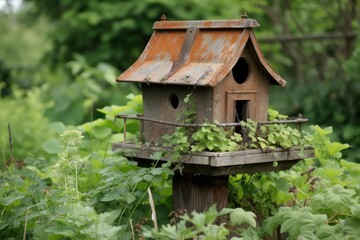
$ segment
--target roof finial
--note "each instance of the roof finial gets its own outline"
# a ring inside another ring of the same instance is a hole
[[[162,14],[160,20],[162,21],[166,21],[167,19],[166,15],[164,14]]]
[[[248,18],[248,16],[246,12],[244,11],[242,15],[240,16],[243,18]]]

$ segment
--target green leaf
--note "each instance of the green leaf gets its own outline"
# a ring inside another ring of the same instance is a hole
[[[234,237],[229,240],[259,240],[264,238],[260,238],[259,235],[260,234],[258,230],[253,228],[247,228],[246,230],[242,230],[240,234],[242,237],[243,238],[238,238]]]
[[[356,193],[353,189],[346,189],[342,186],[338,184],[335,185],[328,188],[324,191],[324,204],[325,204],[336,212],[348,213],[351,212],[350,207],[356,204],[356,203],[353,197]]]
[[[92,132],[94,136],[98,139],[102,139],[101,140],[106,138],[111,134],[112,130],[106,127],[104,127],[96,126],[92,128]]]
[[[105,240],[118,239],[118,233],[122,228],[123,230],[123,226],[112,226],[103,222],[98,222],[100,223],[94,223],[88,227],[81,230],[80,233],[85,235],[87,238],[85,239],[103,239]]]
[[[53,139],[52,139],[47,141],[42,144],[42,149],[48,153],[53,154],[55,154],[61,152],[63,149],[63,147],[59,140]]]
[[[132,186],[133,186],[137,184],[143,180],[143,179],[140,174],[135,174],[135,175],[131,177],[128,181],[131,187]]]
[[[322,136],[325,136],[331,134],[333,132],[333,128],[332,127],[322,128],[317,125],[311,126],[311,128],[318,134]]]
[[[335,240],[342,239],[346,239],[350,236],[344,232],[344,225],[342,220],[339,224],[334,225],[330,226],[331,225],[324,224],[318,227],[316,231],[316,236],[318,239]]]
[[[150,171],[151,174],[156,175],[160,175],[164,172],[162,168],[152,168]]]
[[[276,184],[276,188],[280,191],[282,191],[287,193],[289,190],[289,185],[287,181],[284,178],[280,178],[277,182]]]
[[[121,193],[117,191],[112,191],[107,193],[101,198],[102,203],[103,202],[107,202],[119,199],[121,195]]]
[[[104,80],[106,80],[110,85],[114,85],[117,83],[113,80],[117,78],[117,72],[115,68],[113,66],[106,63],[102,63],[102,62],[98,64],[97,68],[103,72],[104,76]]]
[[[155,152],[151,155],[151,159],[156,160],[158,160],[162,158],[164,154],[164,152]]]
[[[223,239],[227,239],[227,235],[228,235],[230,231],[222,225],[219,226],[214,224],[208,224],[204,230],[204,237],[200,238],[203,240],[212,240]]]
[[[208,141],[205,143],[207,149],[212,150],[213,150],[215,145],[214,146],[214,142]]]
[[[281,217],[283,221],[281,225],[281,232],[285,232],[289,233],[289,239],[297,239],[298,235],[307,236],[313,236],[313,234],[317,229],[320,225],[324,224],[327,220],[327,216],[324,214],[315,214],[311,213],[309,208],[292,209],[290,208],[281,208],[278,213]]]
[[[75,233],[72,229],[69,229],[69,227],[65,225],[56,224],[58,225],[50,227],[49,227],[44,230],[44,231],[48,233],[52,233],[61,236],[72,237],[76,234]]]
[[[344,225],[343,229],[347,234],[349,237],[349,239],[357,239],[360,235],[360,227],[359,229],[360,223],[360,218],[347,218],[344,223]],[[351,238],[352,237],[354,238]]]
[[[65,123],[59,122],[54,122],[50,124],[49,127],[54,130],[54,131],[58,133],[62,133],[67,130],[67,127],[63,124]]]
[[[4,206],[8,206],[18,201],[19,200],[23,199],[25,196],[20,195],[22,196],[18,196],[12,197],[13,196],[6,197],[2,199],[0,197],[0,204]]]
[[[125,198],[124,198],[127,203],[130,204],[136,200],[136,198],[132,193],[128,192],[127,194],[126,192]]]
[[[253,212],[249,211],[246,211],[241,208],[231,209],[227,208],[223,208],[219,214],[219,216],[229,214],[231,226],[238,226],[244,223],[246,223],[253,227],[256,227],[256,219],[255,221],[256,216]]]
[[[110,225],[114,223],[114,222],[120,214],[121,212],[121,210],[113,210],[115,211],[107,212],[106,212],[99,214],[99,221]]]
[[[326,147],[328,151],[331,156],[335,156],[335,157],[339,158],[342,157],[336,154],[340,153],[343,150],[348,148],[351,146],[347,144],[342,144],[337,142],[333,142],[331,143],[326,143]]]

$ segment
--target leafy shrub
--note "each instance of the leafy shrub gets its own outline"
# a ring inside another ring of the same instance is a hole
[[[241,133],[234,132],[234,129],[225,129],[217,125],[219,123],[205,123],[200,127],[177,127],[172,135],[166,135],[163,137],[166,141],[165,146],[173,147],[175,151],[181,153],[193,151],[196,152],[206,151],[221,152],[228,152],[249,149],[258,148],[264,150],[271,150],[280,147],[285,149],[289,149],[294,146],[303,146],[308,145],[311,138],[307,132],[301,131],[286,124],[267,124],[265,125],[249,119],[240,122]],[[287,116],[279,114],[279,112],[269,109],[269,120],[272,121],[287,119]]]
[[[332,128],[322,129],[317,126],[313,126],[313,143],[316,148],[316,158],[306,160],[287,171],[258,174],[241,174],[230,177],[231,194],[231,203],[232,209],[225,208],[218,214],[214,208],[210,208],[207,212],[201,213],[194,212],[190,215],[180,216],[171,224],[165,225],[159,229],[145,230],[144,236],[161,239],[184,239],[188,238],[203,239],[226,239],[232,237],[231,239],[262,239],[273,235],[278,227],[281,234],[286,234],[288,239],[357,239],[359,235],[358,226],[360,222],[360,194],[359,190],[360,182],[357,176],[360,171],[360,165],[341,159],[341,151],[349,147],[349,145],[330,141],[329,136],[332,132]],[[229,214],[227,219],[220,225],[214,225],[216,217]]]
[[[28,158],[23,168],[11,168],[7,171],[0,171],[0,206],[1,210],[0,225],[0,239],[20,239],[25,237],[29,239],[129,239],[139,233],[132,226],[148,224],[146,218],[150,211],[147,199],[147,189],[153,189],[153,199],[157,204],[157,209],[163,209],[164,213],[169,212],[169,202],[171,191],[171,185],[167,180],[172,173],[168,168],[140,168],[120,155],[111,152],[109,142],[121,140],[121,134],[122,126],[120,122],[113,123],[115,114],[136,111],[141,112],[141,96],[128,95],[129,101],[127,105],[121,106],[112,106],[99,110],[106,113],[106,117],[81,126],[76,129],[72,127],[67,127],[60,123],[55,123],[51,126],[61,133],[58,139],[52,139],[43,144],[44,149],[52,156],[52,161],[45,161],[44,159]],[[138,132],[137,123],[130,124],[128,131],[134,135]],[[159,214],[158,219],[163,222],[167,218],[166,214]]]
[[[10,129],[11,134],[13,157],[18,160],[23,160],[28,157],[40,156],[44,154],[41,149],[41,144],[47,139],[52,137],[51,129],[48,127],[49,121],[45,115],[45,111],[52,105],[48,102],[43,102],[41,98],[41,92],[45,89],[35,88],[26,92],[18,89],[14,91],[14,96],[10,97],[0,98],[1,111],[0,112],[0,130],[1,134],[0,139],[0,146],[2,154],[1,157],[3,163],[11,158],[10,155],[8,124],[10,125]]]

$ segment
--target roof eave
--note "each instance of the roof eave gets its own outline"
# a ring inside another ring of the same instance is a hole
[[[254,47],[254,49],[262,66],[267,73],[271,78],[270,84],[275,85],[279,85],[283,87],[287,84],[286,80],[283,79],[271,66],[264,57],[260,48],[257,40],[253,31],[250,31],[250,39]]]

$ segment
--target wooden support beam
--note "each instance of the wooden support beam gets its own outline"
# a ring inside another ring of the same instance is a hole
[[[185,174],[175,173],[173,177],[173,206],[174,210],[179,209],[186,209],[190,213],[193,211],[201,212],[205,211],[209,208],[215,203],[218,211],[227,206],[228,202],[228,180],[229,176],[209,176],[189,174]]]

